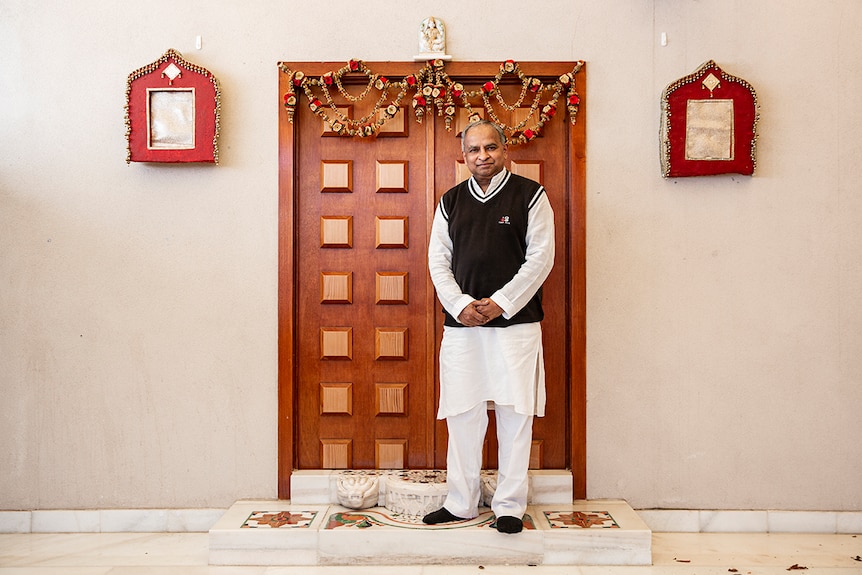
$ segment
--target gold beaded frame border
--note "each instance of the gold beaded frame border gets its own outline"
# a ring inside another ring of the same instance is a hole
[[[220,88],[217,78],[206,69],[185,60],[181,53],[172,48],[166,51],[159,59],[130,73],[126,82],[124,113],[126,130],[125,134],[127,145],[126,163],[131,164],[131,147],[130,143],[131,127],[131,122],[129,114],[129,103],[133,81],[156,70],[165,62],[172,60],[179,66],[208,78],[214,87],[215,95],[215,127],[213,139],[213,148],[214,164],[219,165],[218,139],[220,131],[220,103],[221,97]]]
[[[669,98],[675,91],[684,86],[699,80],[707,69],[717,69],[720,73],[721,79],[741,86],[749,91],[753,99],[754,106],[753,135],[750,152],[753,169],[756,169],[756,147],[758,134],[757,129],[760,113],[760,109],[755,91],[749,82],[741,78],[725,73],[713,60],[709,60],[700,66],[692,73],[669,84],[662,93],[661,100],[660,154],[662,177],[667,178],[670,172],[670,141],[668,136],[670,129],[671,116],[670,111]]]

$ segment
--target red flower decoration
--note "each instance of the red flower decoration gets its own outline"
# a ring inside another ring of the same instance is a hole
[[[360,65],[358,61],[354,60],[351,59],[349,62],[349,66],[350,70],[355,72],[359,69]]]
[[[334,81],[331,73],[328,73],[323,76],[324,83],[327,85],[332,85]]]
[[[411,76],[406,77],[406,81],[409,86],[415,86],[417,81],[416,77],[413,75],[409,75]]]
[[[302,82],[304,79],[304,73],[302,72],[297,72],[294,76],[293,81],[294,85],[299,86]]]
[[[489,81],[484,84],[483,84],[482,88],[486,93],[490,93],[494,91],[495,87],[494,83],[490,81]]]
[[[579,104],[580,103],[580,99],[578,95],[574,94],[574,95],[569,96],[568,101],[569,105],[574,106]]]
[[[546,105],[543,110],[543,112],[549,117],[547,118],[551,118],[555,115],[556,111],[556,107],[550,105]]]
[[[526,129],[523,133],[524,137],[528,140],[530,140],[534,138],[536,134],[533,130],[529,129]]]
[[[419,95],[417,95],[414,99],[414,107],[422,107],[426,106],[426,100],[423,96]]]

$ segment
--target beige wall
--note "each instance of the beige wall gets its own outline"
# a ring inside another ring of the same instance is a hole
[[[298,2],[196,2],[73,3],[0,0],[0,509],[139,507],[226,507],[239,498],[276,496],[277,60],[410,60],[417,49],[415,29],[423,18],[435,14],[448,24],[450,54],[461,60],[587,60],[588,64],[588,487],[589,497],[622,497],[637,507],[862,510],[862,300],[862,106],[862,3],[855,0],[675,0],[553,0],[532,6],[508,0],[466,11],[462,1],[438,0],[431,11],[420,3],[332,1],[329,8]],[[663,180],[658,173],[659,96],[664,86],[710,59],[756,86],[762,111],[756,176]],[[218,75],[223,91],[221,166],[126,165],[123,108],[126,75],[172,48]]]

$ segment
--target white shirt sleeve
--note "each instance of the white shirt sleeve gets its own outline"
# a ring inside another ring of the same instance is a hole
[[[527,248],[525,261],[512,279],[490,297],[504,310],[503,317],[509,319],[519,312],[537,292],[549,275],[554,263],[555,251],[555,241],[554,214],[546,193],[542,193],[534,206],[530,209],[526,236]]]
[[[457,319],[461,312],[473,301],[473,297],[468,294],[464,294],[455,279],[452,269],[452,261],[453,245],[448,230],[448,223],[444,217],[438,203],[433,220],[428,254],[429,272],[437,293],[438,298],[445,309],[452,317]]]
[[[535,294],[547,278],[553,266],[555,253],[554,232],[554,214],[546,193],[542,193],[540,197],[529,213],[526,237],[527,246],[526,259],[514,277],[505,285],[492,295],[491,299],[504,310],[503,317],[508,320],[520,311]],[[448,313],[454,318],[458,317],[465,307],[473,301],[473,297],[462,292],[454,277],[451,266],[453,246],[448,231],[448,224],[438,204],[434,217],[429,244],[429,272],[439,300]]]

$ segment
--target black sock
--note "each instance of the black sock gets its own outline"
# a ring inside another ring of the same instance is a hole
[[[464,519],[454,515],[444,508],[439,508],[441,509],[428,514],[423,518],[423,522],[430,525],[463,520]]]
[[[521,519],[511,516],[502,516],[497,518],[496,525],[497,530],[502,533],[517,533],[522,531],[523,523]]]

